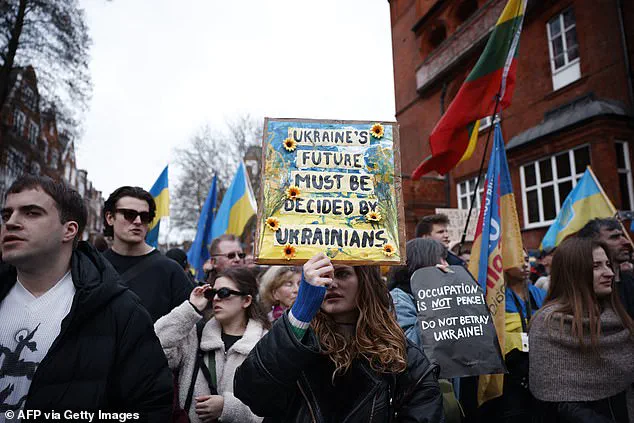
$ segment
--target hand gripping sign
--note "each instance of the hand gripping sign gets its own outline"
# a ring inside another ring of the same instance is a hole
[[[419,333],[425,353],[440,364],[440,378],[447,378],[499,373],[506,373],[494,325],[487,307],[482,290],[470,274],[462,266],[450,266],[447,272],[436,267],[429,267],[417,270],[412,276],[410,283],[417,307]]]

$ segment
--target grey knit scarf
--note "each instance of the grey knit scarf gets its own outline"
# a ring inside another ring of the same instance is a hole
[[[534,396],[540,400],[557,402],[564,401],[591,401],[603,399],[627,390],[634,381],[634,339],[611,307],[605,307],[600,316],[601,331],[596,352],[591,348],[589,335],[584,341],[585,349],[580,348],[578,339],[571,336],[572,316],[555,312],[556,305],[551,304],[542,308],[532,319],[529,334],[529,381],[530,389]],[[588,334],[588,319],[584,319],[584,333]],[[563,332],[560,322],[563,315]]]

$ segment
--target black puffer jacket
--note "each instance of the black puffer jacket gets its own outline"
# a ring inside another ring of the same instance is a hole
[[[93,247],[81,241],[71,259],[71,272],[76,291],[69,314],[63,320],[60,333],[37,369],[32,381],[24,408],[42,410],[62,410],[122,412],[140,413],[140,419],[134,421],[166,422],[170,420],[173,395],[172,376],[158,339],[155,334],[150,316],[133,293],[119,283],[119,277],[115,271]],[[11,267],[0,273],[0,303],[16,282],[16,270]]]
[[[437,367],[431,364],[419,348],[409,342],[408,349],[408,370],[400,375],[381,375],[371,370],[368,365],[358,359],[344,376],[335,380],[335,386],[330,382],[334,367],[326,356],[319,354],[319,343],[311,329],[307,332],[301,344],[292,332],[286,313],[282,318],[278,319],[269,333],[259,341],[246,360],[237,370],[234,381],[234,394],[257,415],[265,417],[265,422],[364,422],[444,422],[442,399],[437,379]]]

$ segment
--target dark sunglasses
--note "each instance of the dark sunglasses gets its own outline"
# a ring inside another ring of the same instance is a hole
[[[123,208],[117,208],[115,212],[122,214],[125,219],[131,223],[135,221],[137,216],[139,216],[142,223],[147,224],[151,222],[152,218],[150,212],[146,211],[139,212],[135,210],[131,209]]]
[[[226,257],[230,260],[231,260],[235,259],[236,255],[241,259],[243,259],[246,257],[246,253],[245,253],[229,252],[231,253],[223,254],[215,254],[211,257],[215,257],[222,256]]]
[[[209,299],[213,299],[217,294],[220,299],[224,299],[232,295],[242,296],[246,296],[250,294],[248,294],[243,292],[237,291],[225,287],[218,289],[210,289],[204,292],[205,298]]]

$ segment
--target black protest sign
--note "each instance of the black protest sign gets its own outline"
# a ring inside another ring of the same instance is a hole
[[[447,378],[499,373],[506,373],[493,321],[485,302],[483,291],[470,274],[462,266],[449,266],[450,271],[446,272],[436,267],[429,267],[417,270],[412,276],[410,283],[417,307],[419,332],[424,350],[428,357],[437,361],[441,368],[440,377]]]

